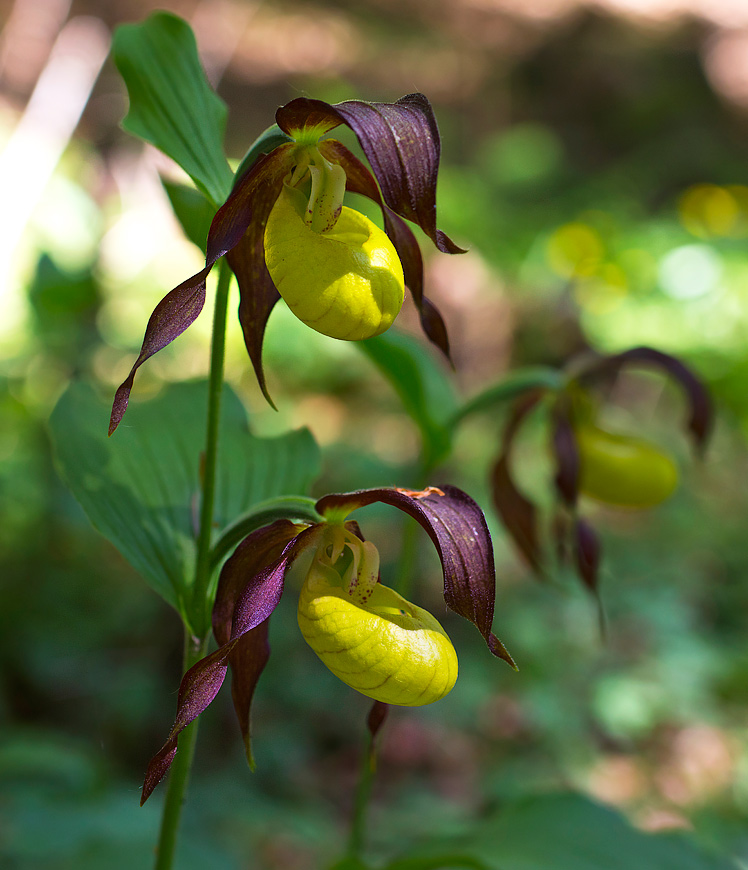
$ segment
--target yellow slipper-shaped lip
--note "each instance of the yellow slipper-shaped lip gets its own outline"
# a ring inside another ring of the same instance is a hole
[[[404,296],[403,270],[395,248],[386,234],[361,213],[344,206],[333,228],[325,232],[314,232],[304,221],[296,201],[298,192],[286,186],[273,207],[266,226],[264,239],[266,264],[275,286],[294,314],[313,329],[336,339],[359,340],[380,334],[389,328],[402,307]]]
[[[647,441],[633,437],[614,434],[594,426],[581,426],[576,429],[576,437],[580,458],[580,491],[604,503],[624,507],[643,508],[655,506],[668,498],[676,488],[679,476],[677,466],[666,453]]]
[[[325,566],[314,563],[302,588],[298,608],[298,623],[304,638],[325,665],[345,683],[370,698],[387,703],[405,706],[421,706],[441,699],[452,689],[457,678],[458,664],[454,647],[438,621],[427,611],[409,602],[392,589],[377,582],[365,603],[358,603],[348,591],[335,583],[337,574]]]

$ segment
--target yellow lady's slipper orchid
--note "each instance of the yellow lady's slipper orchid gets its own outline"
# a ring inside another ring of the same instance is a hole
[[[347,544],[365,553],[358,571],[347,584],[321,552],[313,561],[301,591],[298,607],[298,622],[302,635],[324,664],[341,680],[361,693],[378,701],[405,706],[421,706],[439,700],[448,694],[456,682],[458,670],[457,656],[452,643],[437,620],[427,611],[409,602],[393,590],[377,581],[379,558],[376,548],[349,535]]]
[[[319,233],[304,218],[304,199],[296,189],[285,186],[268,219],[264,236],[266,266],[278,291],[296,317],[317,331],[336,339],[359,340],[380,334],[388,329],[399,312],[404,300],[404,282],[403,269],[394,246],[386,234],[361,213],[343,206],[331,228]]]
[[[580,462],[579,491],[604,503],[622,507],[641,508],[652,507],[666,500],[676,488],[679,475],[677,467],[669,455],[644,439],[612,433],[595,426],[588,425],[576,427],[575,433]]]

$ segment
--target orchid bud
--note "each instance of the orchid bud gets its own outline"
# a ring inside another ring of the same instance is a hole
[[[389,328],[402,307],[404,296],[404,279],[402,266],[395,249],[387,235],[361,213],[342,205],[333,226],[316,232],[314,222],[305,220],[308,205],[300,191],[286,185],[269,215],[264,236],[266,266],[275,286],[294,314],[303,322],[317,331],[334,338],[349,340],[360,340],[380,334]]]
[[[323,555],[315,558],[303,584],[298,605],[298,623],[304,638],[325,665],[341,680],[363,694],[378,701],[404,706],[420,706],[439,700],[449,693],[457,680],[458,664],[454,647],[438,621],[427,611],[409,602],[392,589],[378,582],[379,555],[372,544],[350,539],[346,542],[354,551],[353,567],[341,575]]]
[[[594,425],[578,425],[575,432],[580,461],[580,492],[607,504],[624,507],[645,508],[654,506],[667,499],[675,490],[678,480],[678,470],[672,458],[658,447],[642,439],[610,433]]]

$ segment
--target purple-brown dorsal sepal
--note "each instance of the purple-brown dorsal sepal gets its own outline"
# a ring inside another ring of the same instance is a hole
[[[393,488],[373,489],[325,496],[316,503],[316,510],[324,516],[330,514],[340,517],[355,509],[377,502],[385,503],[398,508],[416,519],[429,535],[441,560],[444,577],[444,598],[448,607],[474,624],[482,634],[491,652],[515,667],[513,660],[498,638],[491,632],[495,595],[495,571],[492,542],[485,518],[480,508],[466,493],[452,486],[445,486],[416,491]]]
[[[385,230],[397,252],[403,268],[405,282],[418,309],[422,327],[427,337],[450,359],[449,341],[445,324],[436,306],[423,295],[423,259],[420,247],[413,233],[403,219],[384,203],[376,181],[364,164],[341,143],[331,138],[320,143],[320,151],[326,159],[343,166],[346,173],[346,190],[367,197],[379,205],[382,210]]]
[[[198,662],[186,672],[181,681],[178,697],[176,719],[165,744],[151,760],[146,771],[141,799],[141,807],[167,772],[176,754],[179,735],[183,729],[207,708],[216,696],[226,676],[229,656],[236,642],[232,641]]]
[[[439,249],[446,253],[464,253],[461,249],[436,227],[436,188],[441,146],[437,123],[430,103],[422,93],[405,95],[394,103],[370,103],[359,101],[348,101],[331,105],[318,100],[299,98],[280,108],[276,114],[276,121],[283,131],[293,137],[317,135],[322,136],[342,122],[353,130],[381,188],[385,202],[396,213],[420,226]]]
[[[491,487],[494,506],[504,525],[519,551],[537,575],[542,576],[544,572],[541,546],[539,538],[537,508],[516,486],[510,468],[512,446],[522,424],[540,400],[543,391],[535,391],[516,402],[508,420],[503,434],[501,451],[491,473]]]
[[[264,224],[282,186],[284,176],[291,169],[293,145],[283,145],[259,159],[237,186],[215,215],[208,234],[206,264],[202,270],[167,294],[156,307],[147,325],[141,350],[127,378],[116,391],[108,433],[113,434],[125,413],[136,372],[145,361],[170,343],[189,327],[201,312],[205,302],[206,278],[216,261],[236,246],[254,220],[261,221],[264,233]],[[264,268],[264,252],[261,262]]]
[[[556,489],[562,499],[569,508],[574,509],[578,498],[580,469],[580,461],[579,452],[573,428],[569,419],[563,407],[557,407],[552,417],[552,450],[556,465],[556,473],[554,479]]]
[[[249,534],[238,546],[232,555],[226,562],[220,574],[212,616],[213,633],[219,646],[225,644],[231,639],[236,603],[242,595],[249,579],[261,573],[266,566],[274,564],[281,558],[283,550],[290,541],[298,535],[300,529],[287,519],[280,519]]]
[[[688,405],[686,428],[692,438],[697,451],[703,452],[714,424],[714,409],[711,397],[706,387],[688,366],[675,357],[651,347],[641,346],[610,356],[595,360],[582,371],[583,377],[596,374],[616,373],[623,367],[630,364],[654,366],[678,382],[685,392]]]

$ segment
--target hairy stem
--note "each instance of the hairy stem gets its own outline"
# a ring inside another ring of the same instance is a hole
[[[164,804],[156,855],[155,870],[172,870],[177,837],[184,800],[194,755],[199,720],[195,720],[184,730],[179,739],[179,749],[170,770],[167,792]],[[193,636],[185,626],[185,638],[183,662],[185,672],[204,656],[207,646],[207,636],[201,640]]]

